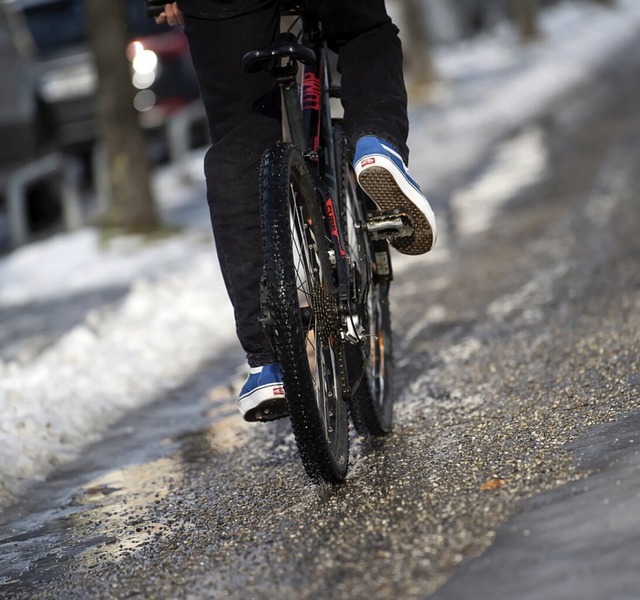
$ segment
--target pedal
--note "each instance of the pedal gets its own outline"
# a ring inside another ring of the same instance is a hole
[[[372,240],[393,239],[411,236],[414,232],[414,228],[409,215],[397,209],[393,211],[376,211],[368,213],[365,226]]]

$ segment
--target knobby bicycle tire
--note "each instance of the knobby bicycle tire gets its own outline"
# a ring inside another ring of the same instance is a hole
[[[352,388],[350,403],[354,423],[359,433],[380,436],[390,432],[393,424],[393,352],[389,298],[391,271],[388,243],[384,240],[372,241],[366,233],[366,204],[370,202],[358,187],[348,154],[344,132],[339,123],[334,123],[334,143],[340,180],[342,222],[349,254],[353,263],[354,277],[363,295],[356,302],[356,316],[361,333],[360,344],[347,346],[346,353],[350,384]]]
[[[343,348],[339,330],[340,325],[337,300],[331,292],[333,275],[330,252],[322,213],[303,157],[292,145],[280,142],[266,152],[261,162],[261,208],[264,257],[264,284],[273,340],[283,374],[286,399],[293,431],[305,470],[312,479],[339,482],[345,478],[348,464],[348,409],[343,397],[344,379]]]

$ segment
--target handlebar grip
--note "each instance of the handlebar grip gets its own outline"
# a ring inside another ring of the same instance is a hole
[[[160,15],[164,11],[164,7],[167,2],[164,0],[145,0],[146,10],[146,14],[148,18],[154,18]]]

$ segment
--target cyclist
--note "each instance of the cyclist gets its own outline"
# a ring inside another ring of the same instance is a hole
[[[279,0],[179,0],[166,6],[155,22],[184,25],[208,120],[212,144],[205,157],[207,196],[221,270],[234,310],[237,334],[248,360],[250,373],[240,393],[238,408],[246,421],[277,419],[287,415],[280,367],[260,324],[260,282],[263,266],[260,228],[258,171],[262,153],[280,139],[282,134],[280,96],[277,84],[266,74],[244,74],[241,59],[248,51],[270,46],[279,31]],[[399,208],[412,216],[415,232],[411,238],[401,238],[392,242],[399,251],[410,255],[428,252],[436,238],[436,224],[432,208],[406,169],[409,152],[406,143],[408,132],[407,100],[402,67],[403,56],[397,29],[386,12],[384,0],[301,0],[306,8],[320,19],[329,47],[338,53],[338,67],[342,77],[342,101],[345,112],[345,127],[359,184],[382,210]]]

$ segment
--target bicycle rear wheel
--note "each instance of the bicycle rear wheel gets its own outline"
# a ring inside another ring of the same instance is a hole
[[[340,179],[342,216],[348,253],[352,261],[353,307],[351,330],[359,342],[346,348],[347,363],[351,389],[351,409],[355,426],[359,433],[379,436],[390,432],[393,424],[393,354],[389,295],[392,276],[388,244],[386,240],[372,241],[366,232],[366,208],[371,202],[358,187],[350,162],[347,157],[345,136],[340,126],[336,124],[334,128],[336,156]]]
[[[311,479],[338,482],[344,480],[348,464],[348,411],[343,396],[344,381],[343,344],[341,339],[337,297],[334,292],[332,258],[326,235],[323,216],[303,157],[292,145],[279,143],[265,153],[261,167],[261,189],[262,233],[265,260],[264,279],[267,309],[275,348],[283,373],[286,398],[293,430],[304,467]]]

